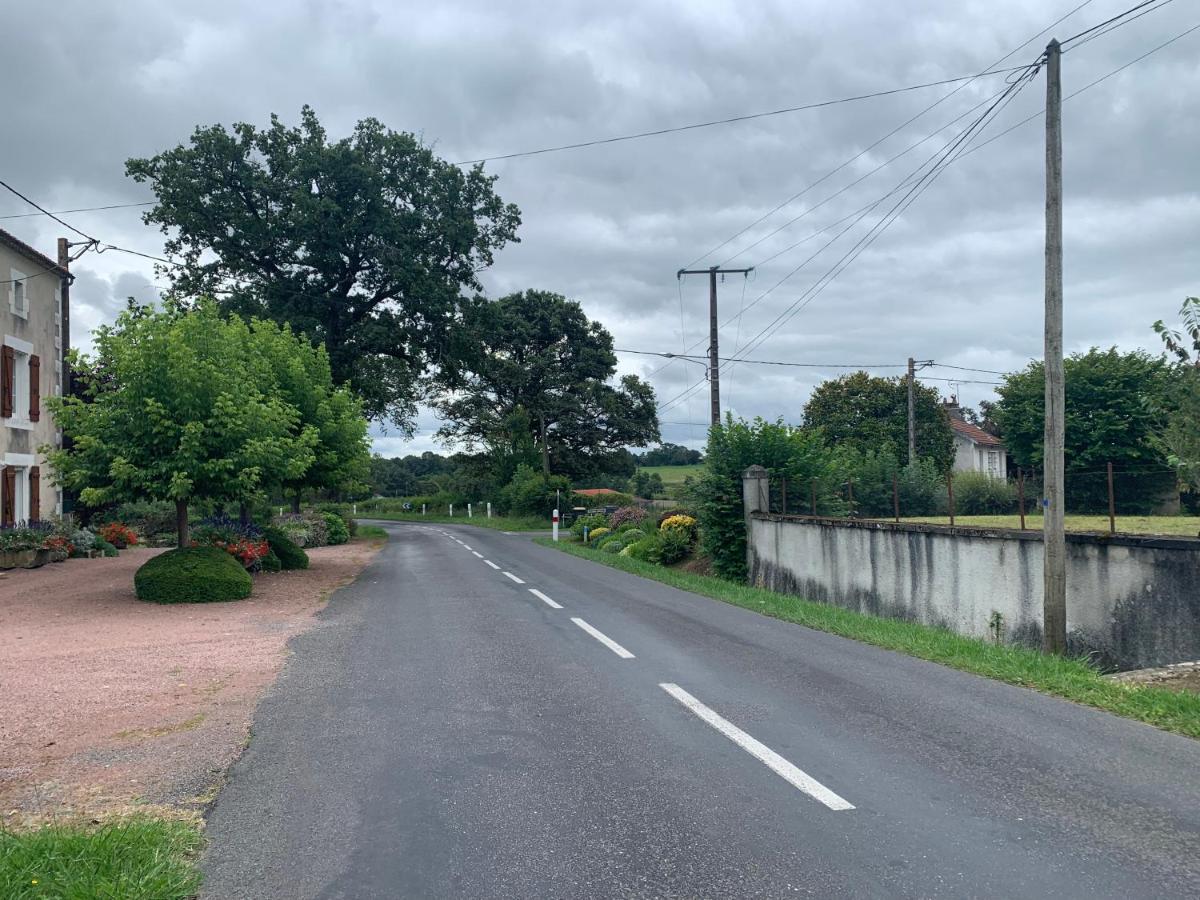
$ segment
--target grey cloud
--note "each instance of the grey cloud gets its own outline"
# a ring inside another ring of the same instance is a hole
[[[987,2],[825,3],[508,3],[261,2],[84,4],[81,0],[46,9],[29,1],[6,13],[6,27],[23,36],[0,60],[11,103],[0,139],[5,179],[58,208],[144,200],[146,191],[123,177],[124,159],[175,145],[199,123],[264,122],[272,110],[293,121],[302,103],[311,103],[335,137],[366,115],[420,134],[448,159],[464,159],[769,109],[979,71],[1076,4]],[[570,152],[492,163],[502,195],[523,209],[522,243],[506,249],[483,280],[492,295],[536,286],[574,296],[612,331],[619,347],[678,351],[682,345],[676,270],[953,89],[949,86],[768,119]],[[908,355],[1000,370],[1041,355],[1042,126],[1039,119],[954,164],[859,259],[753,354],[759,358],[824,363],[902,363]],[[1192,108],[1200,83],[1199,32],[1066,103],[1066,336],[1069,349],[1111,344],[1155,348],[1149,322],[1172,316],[1184,295],[1197,293],[1194,249],[1200,225],[1194,158],[1200,124]],[[948,130],[749,252],[736,252],[1000,89],[993,76],[956,91],[931,112],[702,264],[732,257],[750,265],[880,197],[953,134]],[[1173,4],[1065,56],[1064,89],[1070,93],[1191,25],[1187,4]],[[723,376],[725,403],[740,414],[797,419],[811,386],[842,371],[740,366]],[[110,319],[138,280],[155,281],[150,263],[108,252],[80,260],[76,325]],[[725,356],[795,302],[865,230],[868,219],[721,332]],[[140,224],[136,209],[69,217],[105,241],[156,253],[161,237]],[[814,238],[761,267],[745,293],[748,304],[828,239]],[[688,343],[703,338],[707,294],[701,278],[682,285]],[[1040,77],[1007,108],[985,137],[1041,109],[1045,84]],[[652,376],[661,398],[672,398],[700,376],[700,368],[676,362]],[[1054,29],[1063,38],[1130,5],[1122,0],[1101,0]],[[0,225],[50,250],[59,227],[34,218],[0,221]],[[703,421],[707,403],[703,395],[663,414],[665,421]],[[721,289],[722,319],[737,313],[743,286],[732,278]],[[623,356],[621,370],[648,373],[663,361]],[[415,449],[429,448],[437,422],[423,413]],[[696,429],[669,425],[664,437],[690,443]],[[968,403],[988,397],[988,385],[961,385]],[[1035,59],[1046,35],[1013,57],[1013,64]],[[403,451],[395,436],[378,438],[378,448]],[[26,211],[11,197],[0,213]]]

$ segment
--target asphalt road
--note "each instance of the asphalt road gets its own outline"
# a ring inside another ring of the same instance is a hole
[[[466,527],[391,525],[392,539],[355,584],[336,593],[317,627],[293,641],[294,655],[258,710],[251,742],[209,817],[210,848],[203,862],[207,898],[668,897],[1195,897],[1200,895],[1200,743],[1037,694],[761,616],[534,545],[528,538]]]

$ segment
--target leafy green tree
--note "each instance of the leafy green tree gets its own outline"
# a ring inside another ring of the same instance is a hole
[[[268,486],[302,476],[312,464],[319,437],[316,428],[300,426],[298,411],[278,393],[270,362],[255,353],[250,328],[238,318],[223,319],[212,304],[201,304],[190,312],[125,311],[114,326],[98,329],[95,339],[96,361],[83,360],[84,369],[102,374],[90,381],[87,398],[49,398],[48,403],[59,427],[72,438],[72,446],[48,453],[59,484],[78,492],[85,506],[149,499],[175,502],[178,546],[188,545],[188,507],[195,502],[242,502],[261,497]]]
[[[422,376],[431,365],[448,370],[469,346],[457,340],[460,292],[479,289],[477,273],[492,263],[495,252],[515,237],[520,211],[494,194],[495,176],[486,176],[480,166],[465,170],[435,156],[413,134],[394,132],[371,117],[358,122],[350,137],[330,142],[312,109],[304,106],[299,127],[287,128],[274,114],[267,129],[244,123],[196,128],[189,143],[125,165],[128,176],[152,186],[158,202],[143,218],[167,235],[165,251],[182,265],[165,269],[177,298],[217,294],[225,310],[285,322],[327,348],[335,385],[349,382],[371,418],[385,417],[410,430]]]
[[[1122,354],[1115,348],[1073,354],[1064,360],[1065,382],[1065,449],[1067,504],[1081,511],[1106,508],[1106,464],[1111,461],[1120,477],[1116,499],[1123,510],[1145,512],[1169,486],[1170,478],[1163,479],[1167,462],[1155,441],[1166,424],[1163,410],[1169,388],[1169,370],[1165,361],[1140,350]],[[1039,468],[1043,465],[1044,403],[1045,379],[1043,362],[1032,362],[1026,369],[1004,376],[995,410],[996,421],[1003,433],[1008,451],[1019,466]]]
[[[435,405],[445,423],[437,435],[450,442],[496,455],[513,442],[512,423],[515,414],[525,414],[528,432],[540,455],[543,475],[562,474],[577,480],[607,465],[628,467],[627,477],[633,473],[632,459],[625,446],[643,446],[659,438],[653,388],[633,375],[623,376],[615,386],[608,382],[617,367],[610,334],[599,323],[589,321],[578,303],[551,292],[528,290],[490,302],[479,299],[465,312],[463,329],[478,351],[447,384]]]
[[[1175,466],[1181,476],[1195,492],[1200,492],[1200,298],[1190,297],[1185,299],[1180,311],[1181,329],[1167,329],[1161,319],[1152,326],[1163,341],[1166,348],[1180,363],[1172,373],[1169,406],[1166,423],[1159,442],[1171,465]]]
[[[820,428],[830,446],[849,447],[861,453],[888,450],[899,459],[907,459],[908,425],[907,385],[905,379],[874,377],[860,371],[821,383],[814,391],[804,409],[804,421],[807,426]],[[915,388],[916,448],[918,457],[932,459],[940,472],[949,471],[955,456],[953,436],[948,417],[936,390],[917,383]]]
[[[251,341],[254,353],[269,363],[282,398],[298,411],[297,433],[310,427],[318,435],[312,465],[299,476],[285,479],[277,486],[292,498],[294,511],[299,512],[302,492],[307,489],[337,495],[363,489],[370,476],[368,427],[360,401],[347,388],[334,386],[328,354],[323,346],[314,346],[301,336],[295,335],[289,326],[259,320],[251,323]]]
[[[651,498],[665,493],[665,485],[660,474],[638,471],[628,485],[628,492],[638,497]]]
[[[792,485],[806,485],[813,481],[828,482],[834,469],[832,451],[824,444],[819,430],[791,427],[780,420],[773,422],[757,419],[750,423],[727,414],[725,422],[711,426],[707,446],[705,471],[692,487],[690,499],[697,510],[703,551],[712,558],[714,570],[724,578],[745,579],[747,572],[742,475],[749,466],[757,464],[766,468],[775,479],[786,478]]]
[[[645,452],[639,456],[638,463],[643,466],[678,466],[700,464],[703,460],[703,454],[699,451],[690,449],[678,444],[664,442],[657,447]]]

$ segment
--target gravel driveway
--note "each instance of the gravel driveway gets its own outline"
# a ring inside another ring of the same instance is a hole
[[[314,616],[333,589],[354,579],[379,545],[354,543],[311,550],[309,570],[256,576],[253,597],[239,602],[161,606],[136,601],[132,587],[134,570],[159,550],[131,548],[116,558],[68,561],[37,569],[0,572],[0,823],[21,824],[61,815],[102,816],[140,803],[199,809],[211,796],[223,773],[243,747],[257,700],[279,671],[289,637],[315,625]]]

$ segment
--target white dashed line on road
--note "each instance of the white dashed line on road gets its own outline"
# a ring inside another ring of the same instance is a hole
[[[487,564],[494,569],[499,570],[501,567],[498,565],[487,559],[482,560]]]
[[[537,589],[533,588],[529,588],[530,592],[549,606],[554,609],[562,609],[563,607],[555,601]]]
[[[660,687],[701,719],[745,750],[799,790],[820,802],[830,809],[837,811],[854,810],[854,806],[781,756],[713,711],[677,685],[672,683],[660,683]]]
[[[483,559],[484,558],[482,554],[477,551],[472,550],[471,552],[477,557],[481,559]]]
[[[581,618],[575,617],[571,621],[598,641],[604,645],[622,659],[630,659],[635,658],[634,654],[589,624]]]
[[[467,550],[472,550],[472,548],[464,543],[463,545],[462,543],[463,548]]]
[[[518,584],[525,584],[524,580],[507,571],[504,571],[503,574],[507,577],[513,581]]]

